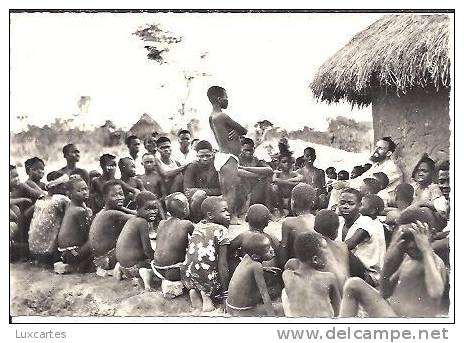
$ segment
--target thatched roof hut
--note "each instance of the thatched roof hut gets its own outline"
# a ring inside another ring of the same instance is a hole
[[[363,107],[372,104],[375,139],[384,136],[392,136],[400,145],[396,156],[406,175],[410,174],[414,160],[423,152],[428,152],[436,160],[448,159],[449,147],[449,102],[450,80],[449,31],[450,18],[446,15],[429,15],[399,14],[397,15],[386,15],[352,38],[350,42],[324,63],[319,69],[310,86],[316,98],[329,103],[334,103],[344,100],[355,106]]]
[[[132,134],[137,136],[142,139],[154,133],[158,133],[159,134],[164,132],[159,124],[150,116],[145,112],[141,117],[129,130],[128,134]]]

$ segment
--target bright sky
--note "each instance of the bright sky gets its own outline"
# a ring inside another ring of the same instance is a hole
[[[182,70],[198,70],[212,75],[193,81],[187,106],[199,110],[195,115],[205,126],[211,109],[205,94],[208,87],[215,84],[224,86],[230,95],[228,113],[241,123],[251,125],[265,118],[283,128],[292,129],[309,126],[324,130],[328,118],[339,115],[351,116],[358,120],[371,120],[370,108],[359,110],[348,105],[328,105],[314,102],[309,85],[319,66],[328,58],[347,43],[353,35],[362,30],[379,18],[379,14],[191,14],[184,13],[123,14],[11,14],[11,130],[16,131],[27,123],[42,125],[51,122],[58,117],[66,118],[78,112],[77,102],[80,96],[91,96],[88,112],[83,119],[88,124],[102,125],[107,118],[127,129],[146,111],[168,131],[170,123],[168,119],[180,106],[180,101],[186,93]],[[144,43],[131,32],[148,23],[160,23],[161,27],[183,37],[183,41],[171,50],[166,57],[169,63],[161,65],[147,59]],[[19,115],[28,115],[22,122],[15,118]],[[208,53],[203,60],[199,56],[204,52]]]

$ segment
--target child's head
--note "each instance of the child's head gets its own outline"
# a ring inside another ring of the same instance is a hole
[[[450,176],[449,174],[450,164],[449,160],[448,160],[441,162],[438,168],[438,185],[439,187],[446,199],[449,199],[450,189]]]
[[[246,237],[242,244],[242,250],[247,254],[254,260],[259,262],[268,261],[274,258],[275,253],[272,247],[270,239],[266,235],[259,233],[252,233]]]
[[[129,157],[122,157],[118,162],[118,166],[120,170],[121,176],[129,177],[133,177],[136,176],[136,168],[135,163],[133,159]]]
[[[390,182],[388,177],[385,173],[381,172],[376,172],[378,173],[374,173],[373,176],[379,183],[380,187],[381,190],[385,189],[389,184]]]
[[[315,231],[332,240],[335,240],[338,234],[339,218],[337,214],[333,211],[327,209],[323,209],[318,212],[315,218],[314,229]]]
[[[124,198],[125,200],[123,189],[119,180],[111,180],[104,183],[102,191],[106,209],[121,209],[124,204]]]
[[[68,161],[67,162],[75,163],[79,161],[80,159],[80,152],[76,146],[75,144],[71,143],[66,145],[65,145],[62,150],[64,158]]]
[[[168,195],[165,199],[166,208],[169,213],[174,217],[181,219],[187,218],[190,214],[189,203],[187,197],[183,193],[179,192],[175,192]]]
[[[87,185],[85,181],[78,175],[72,175],[71,177],[70,175],[67,185],[69,196],[73,202],[81,204],[82,203],[88,200],[89,196],[89,190]]]
[[[279,164],[279,170],[286,172],[288,172],[293,168],[294,160],[292,155],[290,154],[292,153],[281,153],[283,154],[279,154],[278,158]]]
[[[327,177],[330,179],[336,180],[337,179],[337,175],[336,168],[332,166],[330,167],[328,167],[325,172],[326,172]]]
[[[316,195],[317,197],[316,191],[313,187],[308,184],[304,183],[299,183],[292,189],[291,194],[291,207],[295,213],[306,211],[312,211],[316,203]]]
[[[16,166],[10,165],[9,174],[9,182],[10,188],[14,188],[16,187],[20,184],[20,180],[18,172]]]
[[[310,265],[315,269],[321,270],[326,266],[327,262],[327,243],[325,239],[321,237],[317,234],[313,232],[308,232],[300,234],[296,237],[294,245],[294,249],[296,257],[302,262]]]
[[[189,130],[185,129],[183,129],[178,132],[178,138],[179,144],[181,149],[186,149],[190,147],[191,134]]]
[[[382,213],[384,209],[384,203],[382,199],[377,195],[371,194],[370,194],[363,196],[363,197],[361,201],[361,205],[359,210],[362,215],[370,217],[374,219]]]
[[[354,167],[353,168],[350,175],[350,179],[354,179],[363,174],[364,172],[364,167],[359,165]]]
[[[304,155],[303,153],[305,164],[307,164],[311,165],[315,162],[316,158],[316,153],[315,149],[311,147],[308,147],[304,149]]]
[[[205,167],[211,165],[211,164],[213,160],[213,151],[212,146],[209,142],[205,140],[200,140],[196,146],[197,155],[197,159],[200,164]]]
[[[395,203],[399,202],[400,201],[404,203],[408,206],[412,203],[414,196],[414,190],[413,186],[407,183],[400,183],[395,189],[395,193],[394,191],[395,197]]]
[[[200,140],[198,138],[194,138],[193,140],[192,138],[191,144],[191,148],[196,151],[197,151],[197,147],[196,149],[198,143],[199,143]]]
[[[172,149],[171,146],[171,142],[169,138],[165,136],[161,136],[163,137],[158,138],[157,143],[158,150],[162,158],[169,159],[171,156]]]
[[[209,88],[207,92],[207,96],[209,100],[212,105],[218,105],[222,109],[226,109],[228,106],[228,98],[227,93],[225,89],[219,86],[213,86]]]
[[[155,171],[156,169],[155,157],[153,153],[149,152],[146,152],[142,157],[142,164],[144,168],[145,172],[145,173],[149,173]]]
[[[227,227],[229,226],[231,217],[228,208],[227,203],[222,197],[216,196],[209,196],[202,202],[201,207],[201,211],[203,216],[206,220],[210,222],[219,224]]]
[[[44,174],[44,170],[45,164],[43,160],[37,157],[33,157],[27,160],[26,160],[24,164],[26,172],[30,179],[36,182],[38,182],[43,178]]]
[[[427,224],[429,233],[433,232],[436,223],[434,215],[432,211],[428,208],[420,207],[422,208],[410,208],[403,211],[397,220],[401,234],[401,239],[405,240],[405,251],[411,258],[416,259],[421,259],[422,255],[416,244],[411,224],[418,222],[425,224]]]
[[[381,189],[380,183],[374,178],[365,178],[361,184],[360,189],[361,194],[364,196],[368,194],[377,194]]]
[[[102,170],[103,174],[111,178],[114,178],[116,170],[116,156],[110,154],[104,153],[106,154],[101,155],[99,160]]]
[[[135,135],[130,135],[126,138],[125,142],[131,155],[133,154],[137,155],[140,150],[140,147],[141,143],[139,138]]]
[[[255,149],[255,145],[253,140],[249,138],[244,138],[241,142],[241,156],[249,159],[253,157]]]
[[[156,220],[159,214],[159,205],[157,200],[157,196],[152,193],[148,191],[142,191],[136,195],[135,201],[137,209],[137,217],[143,218],[149,222],[152,222]]]
[[[363,167],[364,168],[364,172],[368,171],[372,166],[372,164],[370,163],[365,163]]]
[[[96,170],[91,170],[89,173],[89,179],[91,183],[94,179],[95,179],[102,176],[102,174]]]
[[[246,221],[251,229],[255,229],[259,231],[263,231],[265,227],[269,224],[270,218],[270,213],[269,209],[265,206],[261,204],[255,204],[250,206],[246,216]]]
[[[340,195],[338,208],[340,213],[345,219],[350,217],[350,219],[354,218],[358,215],[362,197],[361,193],[357,190],[352,188],[348,188],[343,190]]]
[[[48,183],[46,186],[47,191],[48,189],[49,194],[59,194],[66,195],[68,191],[68,184],[67,184],[70,178],[67,174],[64,174],[58,171],[53,171],[49,173],[48,173],[46,177]]]
[[[344,170],[342,170],[338,172],[337,176],[337,180],[339,180],[344,181],[349,180],[349,175],[348,171]]]
[[[412,177],[419,185],[423,186],[427,186],[432,183],[435,171],[435,162],[429,158],[427,154],[424,154],[418,162],[413,171]]]
[[[144,141],[144,146],[147,151],[154,154],[157,150],[156,135],[153,133],[145,138]]]

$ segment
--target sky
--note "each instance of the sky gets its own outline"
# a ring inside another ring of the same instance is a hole
[[[251,125],[266,118],[276,125],[289,130],[307,126],[322,130],[326,128],[328,118],[343,115],[359,120],[371,120],[371,107],[360,110],[348,104],[334,105],[319,103],[313,98],[309,85],[319,66],[347,43],[357,33],[382,16],[378,14],[245,14],[189,14],[185,13],[117,14],[111,13],[85,14],[11,13],[10,58],[10,108],[11,130],[19,131],[28,124],[43,125],[51,122],[56,118],[72,118],[79,113],[78,101],[81,96],[90,96],[87,111],[77,118],[87,125],[101,125],[107,120],[112,120],[117,126],[127,129],[145,113],[149,113],[167,132],[173,124],[169,119],[179,108],[187,93],[183,72],[200,71],[208,76],[195,78],[191,85],[186,107],[197,109],[186,118],[196,117],[205,126],[211,109],[205,94],[210,85],[221,85],[228,90],[229,102],[228,114],[245,125]],[[183,38],[182,42],[171,48],[165,57],[168,63],[161,65],[146,58],[145,43],[132,33],[138,28],[153,22]]]

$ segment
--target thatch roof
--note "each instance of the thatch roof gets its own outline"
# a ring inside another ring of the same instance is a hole
[[[450,87],[449,26],[449,17],[445,15],[386,15],[353,37],[349,43],[335,54],[320,67],[310,86],[315,96],[323,101],[336,102],[343,99],[348,101],[354,105],[365,106],[371,103],[373,95],[380,89],[394,92],[399,95],[406,94],[408,90],[418,87],[437,91]]]
[[[151,117],[148,114],[144,113],[138,121],[130,128],[129,133],[137,136],[142,139],[147,136],[153,133],[159,133],[163,132],[163,131],[160,125]]]

